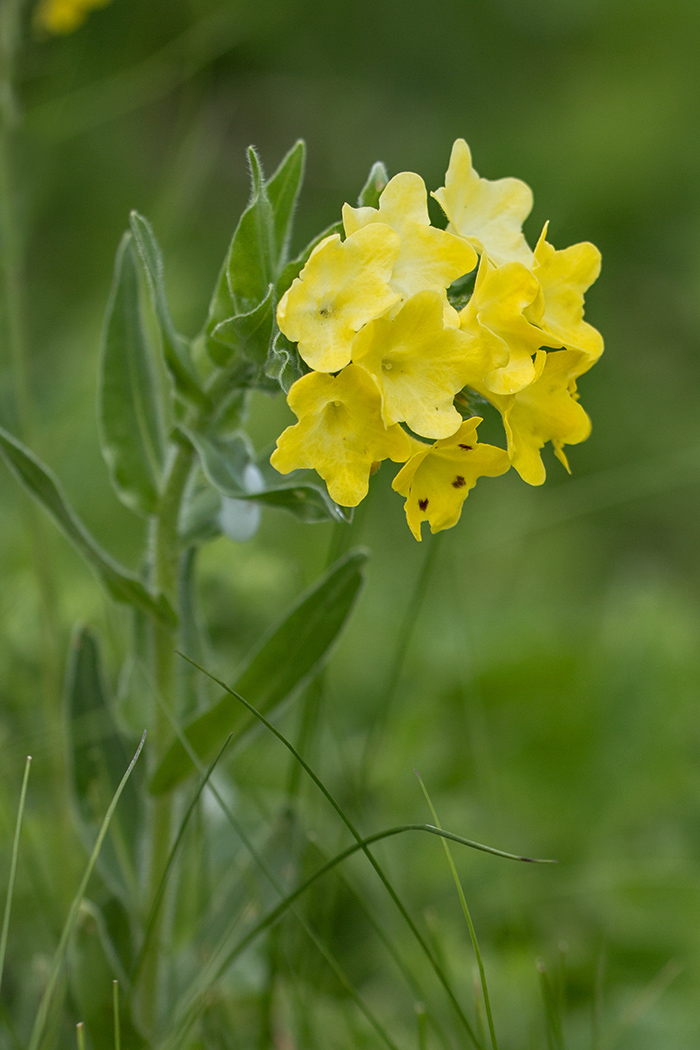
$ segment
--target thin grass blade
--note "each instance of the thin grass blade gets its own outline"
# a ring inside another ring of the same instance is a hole
[[[11,909],[16,875],[20,835],[26,799],[28,781],[32,758],[27,755],[22,783],[13,843],[5,907],[4,911],[2,929],[0,936],[0,985],[1,987],[4,967]]]
[[[53,959],[48,981],[38,1009],[27,1050],[37,1050],[42,1038],[53,996],[59,977],[68,942],[78,917],[80,905],[96,863],[113,815],[119,800],[144,746],[146,735],[145,731],[137,749],[112,799],[99,830],[96,841],[77,892],[73,900]]]

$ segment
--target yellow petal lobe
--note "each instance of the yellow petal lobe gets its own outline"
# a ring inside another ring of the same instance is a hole
[[[422,290],[443,291],[459,277],[470,272],[476,265],[477,257],[473,248],[461,238],[431,226],[427,206],[427,192],[423,179],[413,172],[402,172],[392,178],[381,195],[378,208],[353,208],[346,204],[343,208],[343,222],[348,236],[374,222],[385,223],[395,230],[401,240],[401,247],[391,275],[391,287],[400,294],[402,302]]]
[[[338,234],[328,237],[315,248],[301,272],[281,299],[276,313],[280,329],[290,340],[297,342],[300,355],[309,366],[322,372],[336,372],[351,360],[351,345],[356,334],[365,324],[389,310],[401,297],[389,287],[389,279],[400,248],[400,239],[393,229],[382,223],[375,223],[357,231],[342,242]]]
[[[481,476],[495,477],[504,473],[510,468],[509,458],[505,450],[486,444],[479,444],[476,433],[481,418],[475,417],[462,423],[454,435],[416,452],[398,473],[391,486],[407,499],[404,506],[408,524],[416,540],[421,541],[421,523],[427,520],[433,533],[452,527],[459,519],[465,498]]]
[[[469,338],[457,329],[444,325],[442,296],[438,292],[426,291],[417,294],[406,302],[394,319],[380,318],[365,327],[358,335],[353,346],[353,361],[371,374],[381,393],[383,418],[387,427],[404,420],[414,432],[429,438],[444,438],[455,432],[461,423],[461,417],[453,405],[453,398],[479,370],[482,353],[480,347],[472,347]]]
[[[270,460],[273,467],[284,474],[298,468],[313,468],[325,480],[331,498],[341,506],[354,507],[366,496],[373,465],[386,458],[399,462],[405,461],[411,453],[410,440],[400,426],[386,427],[382,419],[380,394],[372,378],[358,366],[350,364],[336,376],[314,371],[302,377],[289,389],[288,402],[300,422],[282,432]]]
[[[539,319],[532,318],[567,349],[581,351],[582,357],[580,374],[592,366],[603,353],[603,339],[598,330],[583,320],[584,308],[584,293],[597,278],[601,267],[601,256],[599,250],[589,242],[582,242],[558,251],[546,241],[546,224],[535,249],[533,272],[541,287],[542,299]]]
[[[568,463],[561,447],[566,444],[575,444],[586,440],[590,433],[591,426],[589,417],[578,402],[576,379],[580,369],[581,354],[575,351],[562,350],[549,353],[539,350],[536,360],[536,379],[530,386],[509,397],[488,396],[501,412],[508,441],[508,452],[513,465],[523,479],[532,486],[544,483],[546,472],[539,451],[550,440],[557,455],[568,471]]]
[[[447,216],[455,232],[469,241],[479,253],[485,251],[498,265],[511,261],[518,261],[528,266],[532,264],[533,254],[522,233],[522,223],[531,211],[533,202],[532,192],[527,184],[516,178],[502,178],[494,181],[479,177],[473,167],[469,147],[463,139],[457,139],[453,146],[444,186],[433,193]]]

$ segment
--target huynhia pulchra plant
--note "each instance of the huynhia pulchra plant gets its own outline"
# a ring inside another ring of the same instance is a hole
[[[118,499],[148,523],[148,539],[137,571],[122,566],[96,541],[76,515],[52,472],[15,437],[0,428],[0,448],[8,464],[94,570],[111,597],[134,610],[135,643],[126,665],[141,672],[138,702],[130,717],[148,726],[146,792],[125,794],[123,831],[99,857],[104,883],[128,918],[122,970],[139,974],[133,995],[135,1023],[148,1034],[168,1019],[168,922],[162,918],[162,886],[179,807],[173,789],[213,759],[228,734],[245,730],[247,713],[229,696],[196,694],[177,647],[198,658],[201,648],[193,570],[195,549],[222,533],[235,542],[252,536],[264,507],[280,508],[307,522],[348,522],[384,459],[399,465],[391,486],[403,499],[408,526],[417,541],[426,520],[433,533],[456,525],[465,499],[480,477],[498,477],[512,468],[531,486],[545,480],[541,451],[548,441],[567,470],[565,447],[587,439],[591,422],[578,400],[577,383],[603,353],[602,336],[583,319],[583,295],[600,271],[600,252],[588,242],[556,250],[544,226],[533,250],[521,230],[533,203],[530,188],[517,178],[480,179],[464,139],[454,143],[443,185],[432,194],[444,215],[442,227],[431,224],[426,186],[418,173],[402,172],[389,179],[383,164],[375,164],[355,206],[343,205],[341,220],[293,256],[292,223],[304,172],[305,145],[296,142],[272,176],[265,178],[256,151],[249,151],[252,194],[234,232],[201,333],[191,340],[178,331],[169,308],[162,255],[150,223],[135,212],[119,247],[102,343],[98,411],[103,452]],[[329,569],[250,655],[235,684],[242,696],[268,713],[316,675],[342,628],[361,583],[364,551],[353,550]],[[104,729],[94,747],[71,737],[71,768],[78,820],[91,842],[129,755],[107,686],[95,635],[83,627],[72,644],[66,691],[71,726],[96,717]],[[297,421],[280,435],[271,457],[257,455],[245,430],[249,396],[254,391],[284,392]],[[480,407],[501,415],[504,441],[498,446],[479,441]]]

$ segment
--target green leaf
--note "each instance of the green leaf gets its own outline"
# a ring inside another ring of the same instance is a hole
[[[385,165],[381,162],[375,162],[370,171],[364,186],[358,197],[358,207],[370,207],[377,208],[379,203],[379,199],[389,180],[389,176]]]
[[[198,453],[202,470],[210,482],[223,496],[240,500],[248,500],[288,510],[302,520],[311,523],[330,521],[350,521],[350,512],[331,501],[325,485],[313,470],[298,470],[282,477],[267,461],[255,463],[250,447],[242,434],[226,439],[219,439],[182,428]]]
[[[117,252],[113,284],[107,312],[102,344],[98,405],[100,414],[102,450],[116,494],[126,506],[143,516],[157,513],[165,444],[162,428],[163,408],[160,402],[157,378],[150,344],[144,328],[140,300],[138,261],[131,234],[125,233]]]
[[[150,224],[136,210],[130,213],[130,226],[149,286],[155,315],[159,328],[165,361],[174,381],[177,392],[186,400],[199,404],[205,400],[197,378],[188,343],[176,330],[169,309],[165,287],[162,254]]]
[[[269,379],[277,382],[283,391],[287,393],[295,381],[307,372],[307,368],[300,356],[296,347],[282,332],[278,331],[269,352],[265,367],[265,373]]]
[[[80,830],[88,849],[92,847],[103,816],[130,760],[130,750],[126,747],[112,714],[112,707],[104,681],[97,639],[87,627],[76,630],[71,643],[64,700],[69,737],[68,744],[70,781],[78,813]],[[138,786],[140,768],[135,777],[128,781],[124,789],[121,804],[112,821],[111,834],[107,837],[97,862],[100,872],[113,893],[132,899],[137,888],[138,878],[135,866],[142,815],[141,797]]]
[[[318,672],[327,659],[350,613],[363,580],[362,570],[367,557],[366,551],[355,549],[337,562],[302,596],[251,654],[245,668],[235,681],[234,688],[263,713],[268,713],[289,697],[298,693]],[[252,722],[252,718],[233,697],[227,694],[205,713],[190,720],[184,727],[184,735],[196,755],[204,761],[210,758],[230,732],[239,738]],[[156,794],[170,790],[196,770],[183,743],[178,738],[171,746],[154,775],[149,789]]]
[[[205,331],[207,349],[215,363],[219,363],[218,357],[228,362],[231,356],[219,349],[218,341],[212,336],[216,326],[234,316],[248,314],[261,304],[268,294],[270,284],[274,284],[277,276],[274,215],[257,154],[251,146],[248,153],[252,185],[251,198],[237,225],[211,301]]]
[[[248,155],[252,184],[251,200],[241,217],[232,240],[226,265],[226,278],[236,314],[247,313],[264,299],[276,277],[274,221],[272,206],[266,190],[263,174],[256,151],[250,146]]]
[[[30,450],[0,426],[0,450],[9,467],[18,479],[54,520],[66,537],[96,572],[115,600],[139,607],[152,616],[171,624],[176,623],[176,615],[164,595],[151,596],[138,576],[120,565],[100,547],[79,519],[67,501],[55,476]]]
[[[213,329],[211,334],[214,341],[209,348],[214,362],[221,367],[225,367],[237,351],[260,366],[264,364],[269,353],[274,321],[275,293],[274,285],[270,284],[267,293],[261,302],[247,313],[236,314],[218,323]]]
[[[283,159],[276,171],[267,183],[267,191],[273,211],[277,271],[281,268],[286,261],[293,220],[294,212],[304,176],[306,155],[306,148],[303,140],[298,140]]]

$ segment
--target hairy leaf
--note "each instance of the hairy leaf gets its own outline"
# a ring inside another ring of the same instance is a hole
[[[301,597],[250,655],[246,666],[232,687],[263,713],[268,713],[289,697],[297,694],[322,667],[348,618],[363,580],[362,570],[368,554],[356,548],[337,562]],[[184,735],[196,755],[205,762],[212,756],[229,733],[239,737],[252,723],[251,716],[228,693],[206,712],[191,719],[184,727]],[[196,770],[184,744],[178,738],[171,746],[153,777],[151,791],[157,794],[170,790]]]

